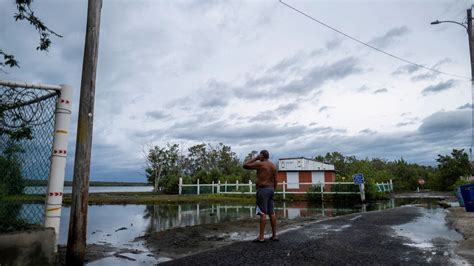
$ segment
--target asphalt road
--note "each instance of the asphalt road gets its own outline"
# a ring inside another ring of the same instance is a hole
[[[457,263],[452,252],[448,252],[446,243],[437,245],[428,250],[413,246],[410,239],[398,235],[393,226],[409,223],[424,215],[422,208],[411,206],[375,212],[359,213],[335,218],[306,225],[295,230],[281,234],[279,242],[266,241],[265,243],[240,242],[214,250],[205,252],[175,260],[165,263],[171,265],[247,265],[251,264],[294,265],[383,265],[434,265],[449,265]]]

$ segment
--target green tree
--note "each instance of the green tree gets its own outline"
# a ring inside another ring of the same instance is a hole
[[[436,160],[438,163],[438,171],[436,179],[437,179],[436,185],[437,189],[442,190],[449,190],[453,189],[453,185],[462,177],[469,176],[471,173],[471,166],[469,161],[468,154],[462,149],[453,149],[450,155],[438,155],[438,158]]]
[[[179,144],[168,144],[164,147],[155,146],[149,150],[147,157],[147,166],[145,170],[148,182],[153,183],[156,191],[164,189],[167,185],[170,178],[174,177],[178,177],[180,174],[180,168],[182,159],[179,154]]]
[[[37,17],[32,9],[31,5],[34,0],[16,0],[17,13],[14,14],[15,21],[26,21],[33,26],[39,35],[39,43],[36,49],[42,51],[47,51],[52,43],[50,38],[52,34],[57,37],[63,37],[48,27]],[[0,57],[3,57],[3,59],[0,63],[0,72],[5,67],[19,67],[19,63],[12,54],[9,54],[0,49]]]
[[[18,155],[22,151],[19,146],[14,143],[10,141],[7,145],[7,148],[3,152],[3,156],[0,156],[0,197],[6,195],[18,195],[24,193],[25,183],[21,173],[21,164]]]

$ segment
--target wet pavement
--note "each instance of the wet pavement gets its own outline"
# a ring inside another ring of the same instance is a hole
[[[276,242],[254,243],[247,241],[235,243],[227,246],[174,260],[164,263],[172,265],[246,264],[299,264],[303,265],[326,264],[364,264],[369,265],[376,264],[389,265],[410,264],[425,265],[429,264],[446,265],[468,265],[473,261],[467,261],[453,253],[457,242],[462,239],[461,235],[448,227],[445,222],[446,210],[440,208],[429,209],[413,206],[407,206],[398,208],[374,212],[358,213],[310,223],[297,229],[280,234],[280,241]]]

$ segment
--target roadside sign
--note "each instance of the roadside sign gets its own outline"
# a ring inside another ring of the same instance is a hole
[[[364,179],[363,174],[357,173],[359,174],[355,174],[351,177],[353,177],[353,180],[354,184],[358,184],[359,185],[364,183]]]
[[[425,183],[425,180],[421,178],[419,180],[418,178],[418,182],[422,187]]]

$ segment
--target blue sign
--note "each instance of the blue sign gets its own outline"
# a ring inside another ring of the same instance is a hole
[[[359,185],[364,183],[364,179],[363,174],[357,173],[359,174],[355,174],[351,177],[353,177],[353,181],[355,185],[356,184]]]

